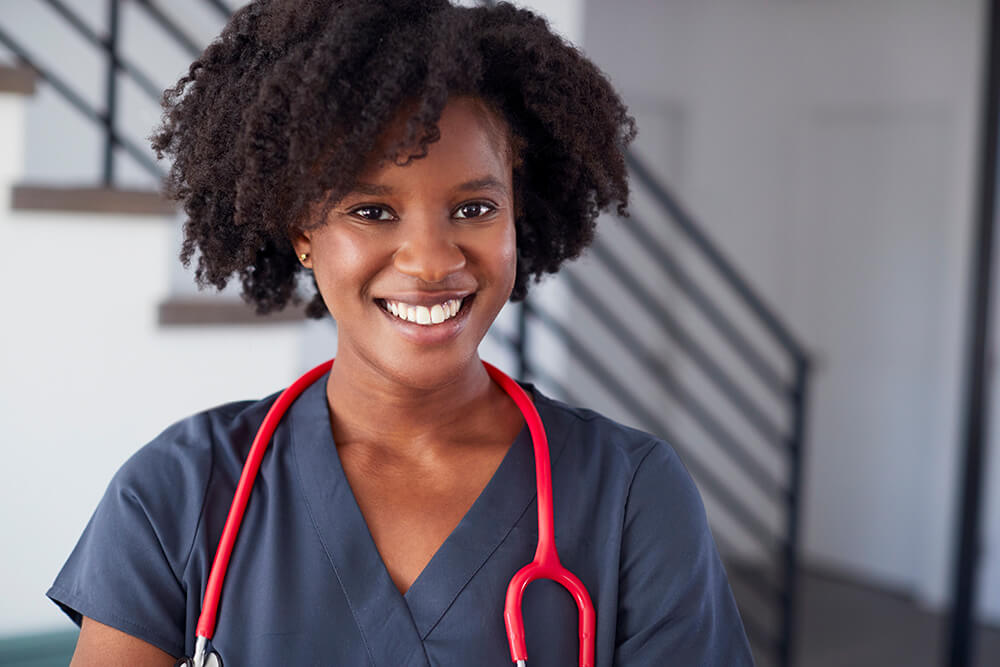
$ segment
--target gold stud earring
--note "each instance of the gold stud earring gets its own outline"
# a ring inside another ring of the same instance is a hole
[[[304,263],[304,262],[308,259],[309,255],[308,253],[300,253],[299,256],[300,261]]]

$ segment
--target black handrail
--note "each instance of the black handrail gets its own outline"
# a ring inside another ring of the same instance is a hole
[[[110,48],[109,39],[100,36],[95,32],[72,10],[60,0],[42,0],[62,17],[82,36],[110,56],[115,65],[124,72],[153,100],[159,100],[163,92],[163,87],[157,84],[137,67],[122,57],[117,51]]]
[[[563,282],[575,297],[579,299],[596,315],[596,319],[618,340],[630,355],[655,373],[659,382],[694,418],[739,465],[747,475],[764,493],[783,504],[787,501],[787,493],[781,482],[775,479],[772,473],[765,468],[744,449],[738,439],[711,414],[698,399],[684,388],[664,362],[644,345],[582,280],[576,277],[572,269],[564,269]]]
[[[119,16],[120,0],[109,0],[108,5],[109,16],[108,20],[109,32],[106,44],[108,56],[106,80],[106,91],[105,106],[109,131],[106,135],[103,168],[103,181],[106,186],[110,186],[114,176],[114,152],[115,144],[111,137],[116,125],[117,98],[118,46]]]
[[[709,494],[713,496],[748,529],[748,534],[769,554],[780,553],[784,550],[785,542],[781,537],[774,535],[770,528],[740,502],[710,468],[701,462],[699,457],[694,456],[694,450],[673,434],[672,429],[663,421],[662,416],[644,406],[641,399],[630,389],[608,368],[604,362],[591,352],[575,333],[544,310],[534,307],[533,303],[527,303],[527,315],[543,324],[557,335],[575,357],[581,360],[583,365],[615,398],[621,406],[655,428],[658,433],[683,455],[685,463]]]
[[[749,368],[755,372],[765,387],[781,400],[787,400],[790,390],[787,383],[755,347],[724,314],[722,311],[681,265],[669,250],[652,235],[637,215],[633,214],[621,223],[621,227],[634,237],[641,247],[651,255],[677,286],[690,300],[707,320],[742,358]]]
[[[227,20],[232,16],[233,12],[222,0],[206,0],[207,4],[217,10],[220,16],[223,20]]]
[[[782,636],[780,657],[782,665],[792,665],[796,624],[797,580],[798,570],[798,552],[801,494],[803,476],[805,424],[808,393],[809,361],[805,356],[801,356],[796,359],[795,372],[795,390],[792,396],[792,427],[789,442],[790,456],[788,513],[786,517],[786,539],[784,556],[785,566],[782,574],[785,591],[785,596],[782,608],[782,620],[785,630]]]
[[[683,231],[765,326],[793,357],[803,359],[806,355],[804,348],[783,324],[715,244],[707,237],[702,228],[684,209],[663,183],[653,175],[651,171],[635,153],[631,151],[625,156],[630,169],[649,191],[661,206],[667,210],[675,224]]]
[[[131,0],[135,5],[145,10],[149,16],[181,46],[185,49],[192,58],[198,57],[203,50],[195,39],[191,37],[152,0]]]
[[[36,75],[47,82],[76,109],[88,118],[103,127],[113,143],[124,150],[143,167],[158,179],[164,178],[165,174],[147,152],[119,133],[110,125],[108,113],[95,110],[79,93],[48,69],[38,64],[21,44],[0,27],[0,42],[7,48],[27,67],[34,71]]]
[[[643,307],[649,313],[655,317],[660,325],[696,363],[717,388],[737,407],[769,445],[775,446],[779,451],[784,451],[786,439],[779,429],[763,411],[710,356],[706,350],[690,335],[658,300],[613,253],[601,240],[597,238],[589,250],[615,277]]]

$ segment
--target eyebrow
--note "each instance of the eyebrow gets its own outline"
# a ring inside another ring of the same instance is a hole
[[[492,176],[486,176],[461,183],[456,189],[460,191],[470,191],[486,189],[496,189],[508,195],[508,188],[503,182]]]
[[[466,181],[455,187],[456,191],[473,191],[487,189],[495,189],[505,194],[509,194],[507,186],[503,182],[492,176],[486,176]],[[393,194],[394,190],[391,186],[374,184],[370,183],[358,182],[351,189],[351,194],[355,194],[369,196],[385,196]]]

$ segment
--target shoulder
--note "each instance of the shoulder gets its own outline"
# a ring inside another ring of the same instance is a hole
[[[535,393],[538,408],[545,424],[554,450],[558,448],[568,450],[570,456],[580,456],[596,459],[602,470],[627,477],[630,484],[641,469],[654,468],[660,471],[670,470],[673,476],[689,479],[683,465],[673,448],[661,438],[636,428],[625,425],[591,409],[573,406],[542,394],[535,389]]]
[[[587,497],[602,496],[614,503],[619,526],[616,580],[617,592],[616,664],[651,664],[752,665],[745,634],[708,524],[703,502],[692,478],[673,447],[661,438],[625,425],[589,409],[573,407],[535,392],[536,403],[551,440],[565,440],[552,446],[553,461],[558,455],[560,471],[587,484]],[[585,514],[602,517],[600,508]],[[601,530],[590,521],[589,531]],[[585,505],[589,500],[576,500]]]
[[[208,409],[179,420],[166,428],[151,441],[142,447],[123,464],[112,481],[112,487],[140,490],[163,489],[176,489],[178,484],[188,485],[197,479],[206,477],[222,460],[232,457],[242,459],[249,447],[250,441],[277,395],[275,394],[262,399],[231,402]]]
[[[548,434],[553,467],[562,480],[572,480],[569,485],[579,493],[584,486],[588,492],[617,507],[624,538],[642,541],[669,536],[670,544],[688,543],[704,547],[708,533],[705,511],[698,489],[678,454],[668,442],[654,435],[618,422],[593,410],[571,406],[536,392],[536,402]],[[651,521],[659,528],[649,535],[644,535],[640,526]]]
[[[747,638],[707,521],[705,509],[696,485],[675,450],[664,440],[634,428],[628,427],[591,410],[572,407],[544,397],[538,403],[562,434],[569,435],[563,455],[570,463],[578,459],[595,462],[575,469],[600,470],[587,480],[598,489],[615,489],[614,498],[620,509],[620,539],[617,557],[617,614],[615,664],[752,665]]]
[[[146,527],[161,549],[176,577],[181,579],[190,554],[191,545],[202,519],[206,499],[210,485],[234,486],[254,435],[275,396],[259,400],[232,402],[211,408],[182,419],[169,426],[129,458],[113,476],[92,521],[102,522],[110,528],[130,525],[134,532]]]
[[[185,573],[201,521],[208,485],[221,474],[231,475],[224,462],[240,456],[233,451],[244,447],[242,434],[253,433],[274,397],[256,401],[246,401],[218,406],[174,423],[129,458],[113,477],[79,541],[47,593],[78,625],[85,616],[141,639],[175,656],[185,650],[184,613],[188,605]]]

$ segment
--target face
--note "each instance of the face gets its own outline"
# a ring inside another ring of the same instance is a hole
[[[402,167],[390,161],[365,168],[352,192],[337,203],[324,224],[293,239],[297,254],[306,253],[325,303],[338,324],[338,363],[357,363],[408,386],[427,387],[448,382],[478,360],[477,347],[510,294],[515,280],[516,256],[512,170],[500,121],[474,99],[458,98],[448,102],[439,121],[440,140],[429,145],[427,156]],[[401,130],[398,124],[388,131],[386,139],[391,141]]]

